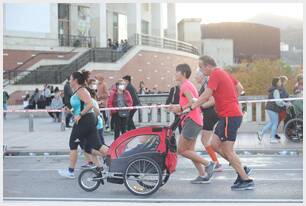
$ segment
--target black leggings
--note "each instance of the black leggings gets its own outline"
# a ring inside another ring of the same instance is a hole
[[[100,140],[98,136],[98,132],[96,127],[97,119],[94,113],[93,112],[89,113],[88,113],[81,117],[77,125],[76,122],[73,126],[69,142],[70,150],[76,150],[79,144],[82,148],[84,148],[86,152],[90,153],[92,151],[88,148],[94,148],[92,149],[98,150],[100,149],[102,145]]]
[[[114,124],[114,137],[115,141],[120,135],[120,131],[122,135],[123,134],[126,132],[127,128],[128,118],[124,118],[120,117],[118,113],[114,113],[112,116],[112,117]]]
[[[55,114],[58,119],[60,115],[60,112],[48,112],[48,113],[52,118],[56,118],[54,116]]]

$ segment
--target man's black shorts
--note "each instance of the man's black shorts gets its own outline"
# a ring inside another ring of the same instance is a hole
[[[236,141],[237,133],[238,130],[242,122],[242,117],[219,117],[219,122],[218,120],[216,128],[215,130],[215,134],[219,137],[221,141]]]

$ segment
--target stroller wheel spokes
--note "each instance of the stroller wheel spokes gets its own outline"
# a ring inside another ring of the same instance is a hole
[[[157,191],[160,186],[161,186],[162,180],[162,174],[161,170],[159,166],[153,159],[149,158],[140,158],[131,162],[128,166],[125,173],[124,177],[124,181],[125,185],[129,191],[136,195],[149,195]]]
[[[78,181],[79,184],[82,189],[88,192],[91,192],[97,189],[99,186],[102,179],[103,178],[98,176],[101,175],[94,169],[90,168],[82,171],[79,176]]]
[[[294,142],[299,142],[303,140],[303,120],[298,118],[296,118],[288,121],[285,126],[284,130],[286,138]]]

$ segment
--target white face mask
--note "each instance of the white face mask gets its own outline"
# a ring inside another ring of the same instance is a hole
[[[97,90],[97,85],[95,84],[93,84],[91,89],[96,90]]]
[[[119,85],[118,88],[119,89],[123,91],[125,89],[125,85]]]

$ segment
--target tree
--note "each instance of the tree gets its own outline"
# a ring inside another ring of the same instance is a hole
[[[260,59],[262,60],[257,60],[251,63],[242,63],[233,67],[227,70],[238,80],[239,80],[244,87],[247,95],[267,95],[267,92],[271,85],[272,78],[282,76],[284,75],[288,77],[288,82],[286,88],[289,94],[292,94],[293,87],[296,82],[296,76],[303,71],[302,67],[295,69],[292,68],[282,60],[274,60]]]

